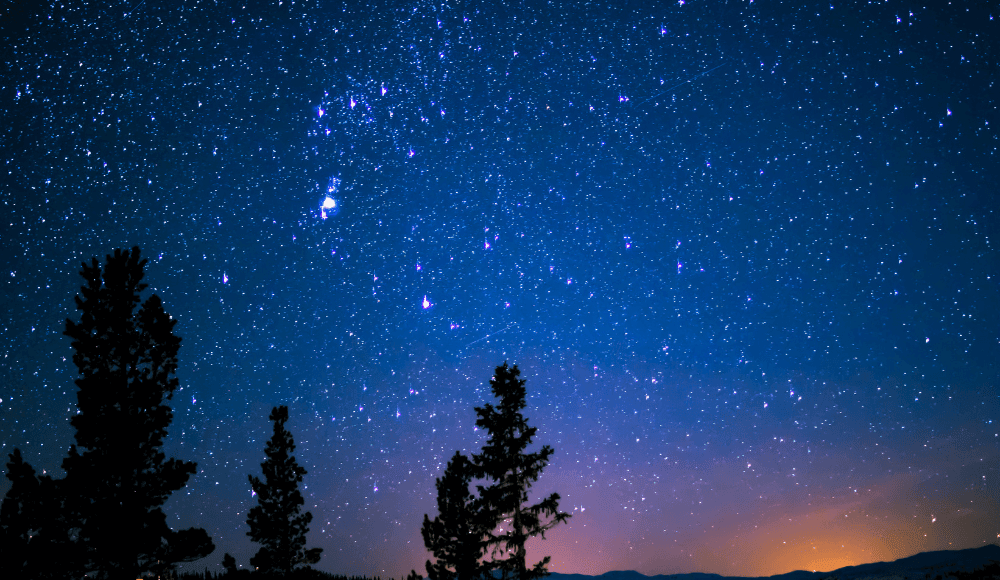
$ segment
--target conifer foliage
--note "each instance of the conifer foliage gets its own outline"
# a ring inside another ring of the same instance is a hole
[[[41,526],[40,501],[40,485],[34,469],[22,457],[19,449],[14,449],[7,464],[6,476],[11,482],[11,487],[0,505],[0,570],[16,579],[33,577],[37,570],[34,561],[39,551],[36,537]]]
[[[490,568],[499,572],[502,579],[530,580],[548,575],[546,567],[551,558],[547,556],[529,569],[526,562],[525,543],[529,538],[537,535],[543,538],[546,531],[559,524],[567,521],[570,515],[558,509],[559,494],[553,493],[534,505],[527,505],[529,488],[538,480],[554,449],[546,444],[536,452],[528,453],[528,449],[538,428],[529,426],[521,411],[526,407],[526,391],[517,366],[509,367],[506,362],[498,367],[490,383],[493,394],[499,401],[496,407],[489,403],[475,409],[478,416],[476,424],[490,435],[481,453],[473,456],[473,461],[479,468],[477,476],[486,478],[488,484],[477,486],[482,504],[496,526],[486,541],[487,548],[493,557]]]
[[[528,568],[525,550],[527,540],[567,521],[570,515],[558,509],[559,495],[555,493],[530,506],[528,494],[554,451],[547,444],[534,452],[527,452],[538,429],[529,426],[522,412],[526,405],[526,390],[517,365],[510,367],[506,362],[497,368],[490,382],[492,393],[498,400],[497,407],[490,403],[474,409],[478,416],[476,425],[487,432],[488,439],[481,452],[467,459],[457,451],[437,483],[439,515],[432,521],[425,515],[423,531],[425,545],[437,561],[426,563],[430,580],[471,580],[479,578],[530,580],[546,576],[549,556]],[[469,492],[474,480],[480,482],[476,487],[478,497]]]
[[[81,547],[80,571],[94,573],[97,578],[135,578],[143,574],[163,572],[177,562],[191,561],[206,556],[215,548],[204,529],[170,530],[161,507],[173,492],[183,487],[195,470],[195,463],[166,458],[161,449],[173,413],[167,402],[179,384],[175,375],[180,339],[172,333],[176,322],[164,310],[160,298],[154,294],[139,306],[147,260],[141,259],[138,246],[129,251],[115,250],[102,269],[96,258],[80,272],[86,282],[74,302],[81,314],[79,323],[67,319],[65,334],[72,339],[73,361],[78,370],[78,413],[71,419],[76,441],[62,465],[67,474],[60,484],[63,519],[71,523],[73,543]]]
[[[252,489],[259,503],[249,511],[247,521],[251,540],[262,545],[250,562],[255,568],[269,575],[287,575],[298,566],[318,563],[322,548],[305,549],[306,536],[312,513],[300,511],[305,500],[297,487],[307,472],[291,454],[295,449],[292,434],[284,427],[289,415],[286,405],[273,408],[269,418],[274,422],[273,434],[265,448],[265,461],[261,463],[264,480],[251,475],[249,479]]]
[[[479,561],[483,554],[486,530],[470,487],[476,468],[467,457],[457,451],[446,467],[444,475],[436,480],[438,516],[432,520],[425,514],[421,531],[425,545],[435,558],[437,562],[426,561],[426,568],[429,580],[446,580],[471,579],[479,576]]]

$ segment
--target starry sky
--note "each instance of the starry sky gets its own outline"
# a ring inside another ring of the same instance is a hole
[[[218,551],[191,567],[217,569],[225,551],[245,567],[256,548],[246,537],[250,474],[259,474],[272,405],[288,404],[312,522],[308,545],[323,547],[322,571],[398,578],[428,559],[418,530],[424,513],[435,514],[434,481],[454,451],[476,452],[484,441],[472,407],[491,401],[488,379],[504,360],[520,366],[528,391],[527,418],[555,452],[532,497],[557,491],[572,519],[529,548],[529,557],[552,555],[551,571],[592,574],[615,570],[765,575],[890,560],[926,550],[976,547],[1000,538],[1000,263],[997,252],[1000,125],[1000,4],[992,2],[689,0],[667,2],[481,1],[196,0],[6,1],[0,11],[3,53],[0,81],[0,275],[0,452],[19,447],[35,468],[57,475],[71,441],[77,389],[64,319],[73,316],[81,261],[138,244],[149,259],[147,280],[175,319],[182,344],[168,454],[198,463],[198,474],[165,505],[170,525],[206,527]]]

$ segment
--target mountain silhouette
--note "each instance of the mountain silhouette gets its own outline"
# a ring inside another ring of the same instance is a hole
[[[573,574],[551,573],[547,578],[551,580],[756,580],[763,578],[770,580],[818,580],[835,577],[839,580],[850,580],[866,578],[894,578],[900,580],[923,580],[940,576],[945,579],[959,572],[971,572],[1000,560],[1000,546],[992,544],[981,547],[959,550],[946,550],[925,552],[890,562],[879,562],[845,567],[825,572],[796,571],[765,577],[726,576],[704,573],[692,573],[648,576],[635,571],[612,571],[596,576]]]

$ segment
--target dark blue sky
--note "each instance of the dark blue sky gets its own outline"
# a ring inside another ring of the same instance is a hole
[[[4,59],[0,83],[3,293],[0,326],[0,441],[4,455],[17,445],[36,468],[55,473],[71,441],[75,370],[64,329],[85,260],[138,244],[150,260],[147,278],[183,337],[169,453],[198,463],[199,473],[166,506],[172,524],[205,526],[219,549],[195,567],[216,567],[227,550],[248,565],[246,513],[253,502],[246,476],[259,470],[272,405],[288,404],[313,522],[309,544],[325,548],[319,568],[338,573],[399,577],[427,559],[418,530],[424,513],[434,512],[434,480],[455,450],[475,451],[482,442],[472,407],[488,401],[491,370],[506,359],[521,366],[530,396],[527,415],[556,453],[539,483],[538,494],[558,491],[573,518],[528,555],[553,555],[552,571],[594,573],[615,569],[757,575],[887,560],[925,550],[980,546],[1000,538],[998,371],[1000,333],[997,198],[1000,5],[992,1],[929,6],[893,0],[869,4],[751,1],[597,2],[361,2],[66,1],[44,6],[12,2],[0,12]]]

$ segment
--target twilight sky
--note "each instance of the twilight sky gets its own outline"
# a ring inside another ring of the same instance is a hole
[[[594,574],[617,569],[759,575],[893,559],[925,550],[976,547],[1000,538],[1000,270],[997,184],[1000,180],[1000,5],[996,2],[791,2],[757,1],[593,2],[361,1],[65,0],[39,7],[26,0],[5,2],[0,13],[3,70],[0,76],[0,274],[0,452],[20,447],[34,467],[55,473],[72,440],[76,372],[63,326],[81,282],[80,262],[137,244],[150,259],[146,278],[175,319],[182,345],[168,453],[198,463],[198,474],[166,504],[172,526],[205,526],[218,548],[194,568],[217,568],[226,551],[248,566],[249,474],[259,474],[272,405],[288,404],[313,522],[308,544],[324,548],[321,570],[398,578],[428,558],[418,531],[424,513],[434,513],[434,480],[455,450],[479,450],[473,407],[491,400],[487,380],[504,359],[519,365],[529,393],[526,415],[556,452],[535,495],[558,491],[572,520],[532,547],[529,556],[553,555],[552,571]]]

